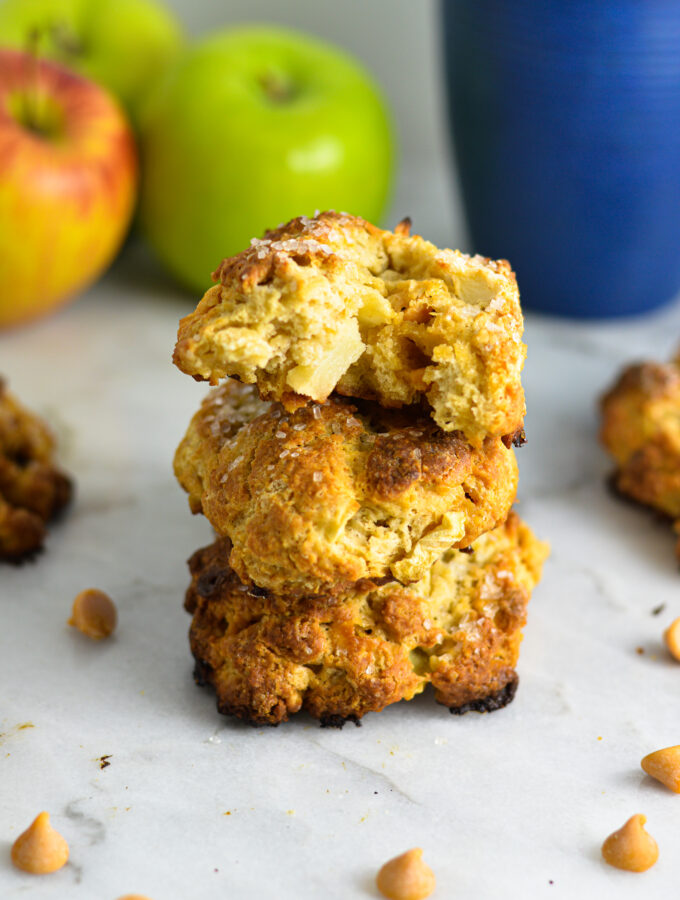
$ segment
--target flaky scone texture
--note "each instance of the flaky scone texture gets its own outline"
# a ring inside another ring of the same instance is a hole
[[[0,377],[0,558],[16,560],[40,548],[45,538],[46,524],[70,499],[72,490],[70,479],[53,463],[54,440],[44,421],[23,407],[7,389],[4,382]]]
[[[497,438],[487,438],[479,449],[472,448],[458,432],[442,432],[428,416],[417,417],[364,402],[332,397],[323,405],[309,405],[288,414],[281,405],[261,402],[254,387],[228,382],[209,393],[175,454],[175,473],[188,494],[193,512],[203,511],[218,533],[231,539],[230,565],[241,580],[281,594],[296,595],[344,589],[358,579],[391,576],[404,583],[418,580],[446,548],[468,546],[477,536],[504,521],[516,495],[517,468],[513,450]]]
[[[615,477],[615,486],[620,492],[637,501],[650,506],[676,519],[680,518],[680,362],[676,360],[668,364],[650,363],[636,364],[625,369],[615,384],[604,396],[601,403],[602,415],[601,440],[616,461],[618,467]]]
[[[513,435],[522,429],[525,406],[520,376],[525,357],[522,316],[515,276],[508,263],[438,248],[418,235],[410,235],[406,221],[393,232],[381,230],[360,218],[328,211],[313,218],[300,217],[269,232],[237,256],[224,260],[212,277],[219,283],[209,289],[195,311],[181,321],[173,360],[183,372],[214,383],[227,376],[235,376],[245,383],[257,383],[262,398],[279,400],[289,409],[311,400],[321,403],[333,392],[368,399],[393,408],[425,401],[437,423],[444,431],[460,431],[476,446],[486,437]]]
[[[342,595],[320,595],[302,598],[280,597],[242,584],[229,566],[229,544],[226,537],[195,553],[189,562],[192,579],[184,604],[193,617],[190,633],[191,650],[196,660],[196,681],[215,685],[219,710],[255,724],[277,724],[303,708],[326,724],[337,724],[418,694],[431,682],[437,700],[455,712],[493,710],[512,699],[517,682],[515,671],[529,597],[540,576],[547,548],[513,512],[504,524],[474,541],[471,554],[449,549],[418,582],[406,587],[394,581],[361,581]]]

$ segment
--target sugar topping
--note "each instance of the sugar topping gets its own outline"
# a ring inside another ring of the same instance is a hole
[[[327,256],[334,255],[334,250],[327,244],[311,238],[290,238],[283,240],[273,240],[269,238],[261,239],[253,238],[249,246],[256,251],[255,255],[258,260],[263,259],[272,252],[276,253],[280,252],[290,254],[320,253]]]

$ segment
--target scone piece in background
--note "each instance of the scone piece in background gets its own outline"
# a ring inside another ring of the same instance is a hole
[[[46,523],[69,502],[72,492],[72,481],[53,463],[54,439],[46,424],[38,417],[23,407],[7,389],[4,382],[0,377],[0,559],[18,560],[42,547],[46,532]]]
[[[676,531],[680,530],[680,359],[667,364],[651,363],[636,364],[626,368],[612,387],[603,397],[601,403],[602,422],[600,434],[601,441],[618,464],[612,483],[618,492],[638,502],[651,507],[675,520]],[[677,551],[680,557],[680,542]]]
[[[342,594],[321,594],[300,598],[283,597],[244,585],[229,567],[229,541],[224,538],[195,553],[189,562],[192,578],[184,606],[193,616],[190,637],[197,682],[214,684],[219,710],[255,724],[277,724],[302,708],[329,725],[338,725],[417,694],[431,682],[437,700],[455,712],[496,710],[512,700],[518,680],[515,672],[528,600],[540,576],[547,548],[513,512],[505,523],[475,540],[470,554],[448,549],[418,582],[406,587],[393,580],[359,582]]]
[[[237,256],[224,260],[212,277],[219,283],[209,289],[195,311],[181,321],[173,360],[183,372],[214,383],[227,376],[235,376],[245,383],[257,383],[262,398],[280,401],[289,409],[311,400],[322,404],[332,392],[369,399],[389,408],[425,402],[440,429],[461,432],[476,446],[487,436],[510,438],[521,432],[526,405],[520,379],[526,348],[522,342],[523,322],[515,276],[508,263],[438,248],[417,235],[411,235],[405,222],[393,232],[382,230],[357,217],[327,211],[312,218],[300,217],[269,232]]]
[[[419,580],[445,549],[467,547],[475,538],[504,521],[515,498],[517,483],[515,452],[499,438],[488,438],[475,449],[457,432],[442,432],[427,415],[413,416],[413,411],[386,410],[372,403],[333,396],[323,405],[312,404],[289,413],[279,404],[259,401],[255,387],[227,382],[209,393],[175,454],[175,473],[189,495],[191,509],[204,513],[218,533],[231,539],[230,565],[241,580],[286,596],[342,590],[362,578],[393,577],[404,583]]]

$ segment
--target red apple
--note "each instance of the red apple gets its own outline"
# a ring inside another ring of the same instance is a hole
[[[30,54],[0,48],[0,328],[39,316],[75,295],[98,276],[112,260],[124,239],[134,209],[138,171],[136,150],[130,126],[116,101],[103,89],[59,65],[34,59]]]

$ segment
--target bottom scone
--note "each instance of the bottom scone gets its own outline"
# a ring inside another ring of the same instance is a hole
[[[513,512],[504,524],[475,540],[470,551],[448,550],[431,568],[423,579],[406,587],[393,580],[358,582],[349,593],[288,599],[242,584],[228,566],[229,544],[225,537],[194,553],[189,562],[192,578],[184,606],[193,616],[190,632],[191,649],[196,661],[195,681],[215,685],[218,710],[255,724],[277,724],[303,708],[326,725],[339,725],[402,699],[410,699],[432,682],[437,700],[455,713],[498,709],[512,700],[518,682],[515,670],[530,593],[538,581],[548,549]]]

